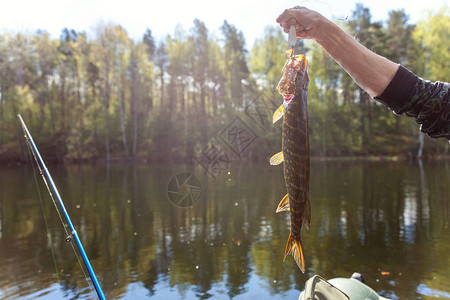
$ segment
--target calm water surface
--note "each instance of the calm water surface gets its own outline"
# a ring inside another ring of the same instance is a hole
[[[396,299],[419,299],[450,298],[450,203],[450,163],[362,162],[314,162],[311,168],[310,196],[312,207],[312,230],[302,232],[306,263],[306,274],[301,273],[290,255],[283,264],[284,249],[289,232],[289,214],[275,214],[276,206],[285,193],[281,167],[273,167],[263,164],[232,166],[229,175],[225,172],[213,182],[194,166],[178,165],[163,166],[143,165],[82,166],[49,167],[100,282],[108,299],[278,299],[296,299],[306,280],[316,273],[325,278],[348,277],[356,270],[364,275],[368,284],[384,296]],[[31,166],[0,168],[0,299],[90,299],[94,297],[78,263],[55,210],[39,178],[39,185],[44,204],[43,214]],[[172,177],[181,172],[192,173],[199,182],[188,180],[193,186],[174,191]],[[186,199],[199,200],[192,208],[179,207],[187,204],[179,195],[190,195]],[[168,195],[180,205],[171,204]],[[43,216],[47,218],[49,238]],[[52,255],[53,248],[56,268]]]

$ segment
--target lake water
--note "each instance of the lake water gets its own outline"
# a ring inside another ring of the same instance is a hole
[[[214,180],[195,165],[136,165],[116,164],[109,166],[48,166],[50,170],[102,287],[108,299],[296,299],[308,278],[317,273],[325,278],[348,277],[355,271],[364,274],[367,284],[383,296],[395,299],[419,299],[450,298],[450,162],[339,162],[312,162],[310,196],[312,208],[311,229],[302,232],[307,273],[301,273],[290,255],[283,264],[285,246],[289,233],[289,215],[285,213],[276,214],[275,210],[285,191],[281,166],[273,167],[266,164],[232,164],[229,174],[224,171]],[[70,243],[66,241],[63,226],[40,178],[38,182],[44,204],[43,213],[31,166],[0,168],[0,299],[89,299],[96,298],[83,274]]]

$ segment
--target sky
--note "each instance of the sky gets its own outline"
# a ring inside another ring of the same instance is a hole
[[[226,20],[244,33],[248,49],[253,45],[254,40],[263,36],[264,28],[269,25],[277,25],[275,19],[286,8],[301,5],[318,11],[325,16],[332,19],[343,18],[350,16],[357,2],[361,2],[370,9],[374,21],[383,21],[387,19],[389,10],[402,9],[410,16],[410,23],[416,23],[421,17],[423,11],[427,9],[437,9],[448,4],[446,0],[349,0],[308,0],[304,1],[282,0],[227,0],[223,1],[209,0],[70,0],[2,0],[0,12],[0,32],[8,31],[14,33],[33,33],[38,29],[46,31],[54,38],[59,38],[62,29],[66,27],[91,34],[95,26],[102,22],[111,22],[122,25],[127,31],[130,37],[136,40],[140,39],[147,28],[151,29],[153,35],[157,40],[169,34],[173,34],[178,23],[187,31],[192,27],[195,18],[203,21],[212,34],[220,36],[219,26]]]

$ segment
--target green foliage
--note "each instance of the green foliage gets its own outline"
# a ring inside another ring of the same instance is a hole
[[[388,47],[385,48],[386,57],[407,67],[411,68],[414,64],[414,47],[412,37],[412,32],[415,26],[413,25],[407,24],[408,18],[404,10],[400,10],[396,11],[391,11],[389,14],[389,18],[387,22],[386,34],[387,36],[387,43]]]
[[[281,75],[281,71],[286,60],[286,58],[283,54],[286,50],[286,37],[279,26],[270,26],[265,28],[264,35],[261,39],[256,40],[252,49],[249,65],[250,72],[255,75],[260,75],[257,79],[261,87],[265,87],[272,84],[280,79]]]
[[[0,34],[0,160],[24,158],[26,154],[16,113],[22,114],[46,156],[59,161],[68,160],[78,161],[98,159],[137,158],[154,161],[175,160],[190,160],[230,122],[237,116],[242,114],[250,103],[261,94],[274,106],[281,104],[281,98],[276,89],[286,57],[287,37],[278,26],[269,26],[248,52],[243,33],[226,20],[220,28],[219,36],[210,33],[203,22],[196,19],[188,32],[178,25],[174,33],[158,41],[153,38],[151,29],[147,29],[141,40],[132,40],[119,24],[101,24],[96,28],[94,38],[89,39],[85,33],[65,28],[59,39],[51,39],[47,33],[25,34]],[[384,107],[371,100],[335,62],[315,43],[298,41],[296,52],[306,54],[309,61],[309,75],[310,81],[308,95],[311,153],[322,156],[370,154],[401,155],[414,151],[417,147],[417,130],[410,119],[397,117]],[[450,76],[449,32],[450,20],[448,6],[430,13],[416,25],[408,24],[408,17],[403,10],[391,11],[385,24],[371,21],[370,10],[358,3],[351,19],[340,24],[366,46],[376,52],[404,65],[428,79],[447,81]],[[245,155],[262,159],[279,148],[280,140],[279,127],[274,126],[259,136],[257,151],[248,151]],[[445,152],[445,141],[427,141],[424,152],[436,154]]]
[[[420,51],[418,54],[418,61],[422,63],[421,75],[434,81],[437,80],[448,81],[450,77],[450,22],[450,7],[443,7],[436,12],[427,11],[427,17],[418,22],[413,34],[414,39],[417,44]]]

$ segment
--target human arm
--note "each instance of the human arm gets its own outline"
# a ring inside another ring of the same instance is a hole
[[[450,84],[438,81],[432,82],[423,79],[414,74],[402,66],[399,69],[390,83],[380,96],[374,99],[386,105],[397,114],[416,118],[416,123],[421,125],[421,131],[434,138],[444,137],[450,141]]]
[[[403,67],[369,50],[345,32],[335,24],[316,12],[303,7],[296,7],[285,11],[276,19],[287,33],[291,25],[296,26],[297,38],[313,39],[324,48],[327,53],[345,69],[358,85],[378,101],[386,105],[396,113],[416,118],[416,123],[421,124],[421,131],[434,138],[443,137],[450,140],[450,84],[438,81],[434,83],[424,80]]]
[[[304,7],[298,7],[285,10],[276,20],[282,26],[285,32],[288,32],[290,25],[295,25],[298,38],[312,39],[322,46],[325,51],[351,76],[358,85],[373,97],[380,96],[391,81],[398,69],[399,65],[369,50],[335,24],[317,12],[308,9]]]

